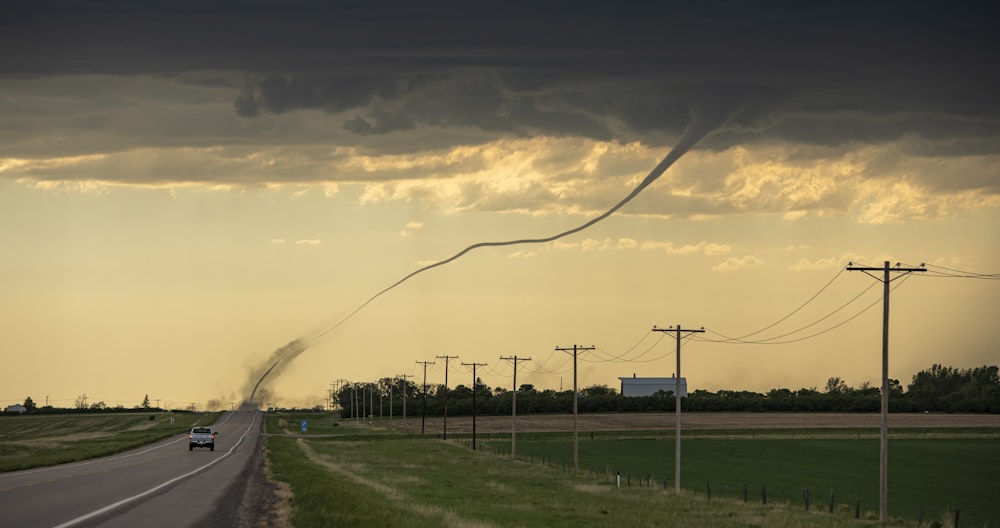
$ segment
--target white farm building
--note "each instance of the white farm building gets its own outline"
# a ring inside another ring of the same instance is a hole
[[[633,397],[650,396],[661,390],[679,395],[683,398],[688,396],[688,392],[686,378],[667,377],[645,378],[638,378],[634,375],[631,377],[619,377],[621,384],[621,395],[627,397]]]

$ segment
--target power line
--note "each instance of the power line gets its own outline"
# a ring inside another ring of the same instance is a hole
[[[617,356],[611,353],[600,348],[596,349],[599,352],[605,353],[611,356],[607,361],[614,361],[619,360],[623,358],[628,354],[637,348],[647,339],[648,339],[650,335],[648,332],[644,332],[641,339],[633,345],[627,349],[621,354]],[[657,339],[657,344],[659,341]]]
[[[534,374],[564,374],[569,372],[572,367],[562,368],[566,365],[569,364],[572,358],[566,358],[557,366],[553,368],[545,368],[545,366],[550,359],[551,361],[551,355],[548,361],[540,363],[538,367],[529,370],[529,373]]]
[[[935,278],[964,278],[990,280],[1000,280],[1000,274],[986,274],[949,268],[941,266],[926,264],[926,268],[934,268],[941,271],[930,270],[920,276]]]
[[[773,323],[753,332],[747,334],[734,339],[738,340],[742,340],[748,337],[758,334],[771,328],[790,318],[814,300],[834,282],[845,270],[841,270],[818,291],[802,304],[785,316],[779,319]]]
[[[777,340],[803,331],[829,318],[849,306],[875,286],[871,284],[854,297],[831,312],[810,323],[795,330],[776,336],[765,339],[753,341],[748,341],[737,338],[729,337],[714,331],[708,331],[725,339],[721,340],[698,339],[702,341],[726,344],[788,344],[803,341],[826,333],[843,325],[859,316],[875,305],[877,301],[865,307],[859,312],[845,320],[829,328],[805,337],[782,341]]]
[[[582,359],[581,361],[593,363],[606,362],[631,363],[649,363],[661,360],[674,354],[673,349],[660,356],[646,359],[640,359],[655,348],[662,341],[665,336],[661,335],[657,340],[644,351],[634,358],[628,359]],[[690,335],[683,338],[685,342],[691,339]],[[597,350],[608,353],[599,347]],[[618,358],[622,358],[623,356],[618,356]]]

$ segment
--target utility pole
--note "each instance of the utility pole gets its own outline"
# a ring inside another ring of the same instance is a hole
[[[889,316],[890,272],[895,272],[907,274],[913,272],[925,272],[926,268],[922,265],[916,268],[903,268],[898,265],[894,268],[890,268],[890,262],[885,260],[883,268],[854,266],[852,261],[848,263],[847,271],[861,271],[874,278],[883,282],[884,287],[883,296],[883,317],[881,415],[880,456],[880,524],[885,524],[888,520],[888,503],[887,498],[888,476],[888,396],[889,392],[888,377],[888,346]],[[873,271],[884,271],[882,279],[871,273]]]
[[[352,384],[354,394],[354,398],[352,410],[352,416],[357,422],[360,416],[360,412],[358,398],[358,383]]]
[[[423,385],[422,408],[421,434],[424,434],[425,430],[426,408],[427,385],[426,380],[426,375],[427,365],[432,365],[436,363],[429,361],[416,361],[416,363],[423,365]]]
[[[463,366],[472,366],[473,378],[472,390],[473,396],[472,419],[472,429],[473,433],[472,440],[472,449],[476,451],[476,383],[477,379],[476,374],[476,370],[477,366],[486,366],[486,363],[474,363],[461,363]]]
[[[335,410],[338,408],[345,409],[343,402],[340,399],[341,392],[348,382],[346,379],[338,379],[331,383],[331,400],[330,402],[331,410]]]
[[[516,450],[516,396],[518,387],[517,384],[517,365],[518,361],[530,361],[531,357],[525,358],[519,358],[516,356],[508,357],[500,356],[500,358],[498,359],[512,362],[514,367],[513,376],[512,407],[512,424],[511,447],[511,459],[515,458]]]
[[[577,362],[578,352],[594,350],[597,347],[580,347],[574,343],[573,348],[563,347],[556,347],[555,350],[568,352],[573,351],[573,445],[574,471],[578,473],[579,469],[578,436],[578,398],[577,375]]]
[[[458,359],[458,356],[450,356],[447,355],[443,356],[436,356],[437,359],[445,359],[445,386],[444,405],[443,428],[443,440],[447,440],[447,421],[448,411],[449,387],[448,383],[449,359]]]
[[[682,329],[681,325],[677,325],[676,328],[672,327],[665,329],[658,328],[654,326],[653,331],[676,334],[676,374],[674,391],[675,405],[675,494],[680,496],[681,441],[681,393],[680,389],[681,373],[681,341],[682,333],[700,333],[706,331],[702,328],[697,330],[689,329]]]
[[[402,374],[397,376],[397,378],[402,378],[403,380],[402,390],[403,396],[403,418],[404,426],[405,428],[407,413],[406,400],[407,390],[406,392],[407,385],[406,378],[414,376],[411,375]]]

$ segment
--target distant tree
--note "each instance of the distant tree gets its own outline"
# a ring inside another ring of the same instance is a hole
[[[534,385],[530,384],[523,384],[519,387],[518,392],[521,393],[535,393],[536,391]]]
[[[30,396],[25,399],[23,406],[24,406],[27,414],[33,413],[37,407],[35,403]]]
[[[996,366],[984,366],[966,370],[962,370],[935,364],[930,369],[919,372],[913,376],[913,380],[908,389],[908,397],[915,410],[923,410],[953,412],[1000,412],[1000,369]]]
[[[149,409],[150,407],[150,402],[148,394],[146,394],[143,401],[142,402],[141,407],[144,409]]]
[[[87,401],[87,394],[81,394],[76,398],[75,403],[75,408],[80,410],[88,408]]]
[[[605,385],[594,385],[581,389],[580,392],[581,396],[614,396],[617,392],[616,390]]]
[[[107,409],[107,406],[104,401],[100,401],[94,403],[90,405],[90,409],[95,410],[101,411]]]
[[[830,377],[826,383],[825,392],[829,394],[841,394],[847,392],[848,388],[845,381],[838,377]]]
[[[463,384],[459,384],[453,389],[451,389],[448,395],[450,400],[455,401],[460,400],[468,398],[471,399],[472,395],[472,389],[468,387]]]

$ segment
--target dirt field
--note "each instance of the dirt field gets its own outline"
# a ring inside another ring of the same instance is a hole
[[[800,413],[688,413],[681,416],[682,427],[687,430],[830,428],[879,428],[880,414]],[[674,413],[621,413],[617,414],[582,414],[578,416],[578,431],[674,430]],[[948,414],[890,414],[889,419],[890,428],[1000,428],[1000,415]],[[517,432],[556,432],[573,430],[573,415],[525,415],[517,417]],[[476,431],[483,434],[511,432],[510,416],[478,416],[476,420]],[[373,425],[377,427],[387,427],[420,433],[422,418],[409,416],[405,422],[398,416],[392,421],[375,419]],[[447,428],[449,433],[463,434],[472,432],[472,417],[448,417]],[[443,432],[443,419],[439,417],[427,417],[425,425],[425,434],[439,434]]]

